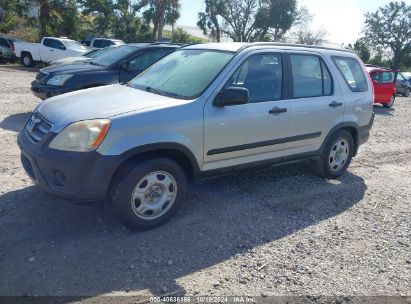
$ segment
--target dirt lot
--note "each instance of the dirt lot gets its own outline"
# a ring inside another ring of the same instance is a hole
[[[109,209],[92,206],[77,206],[44,194],[34,186],[21,167],[16,139],[17,133],[33,108],[39,101],[30,92],[29,87],[36,71],[0,65],[0,295],[63,295],[67,296],[132,295],[158,295],[171,292],[190,295],[411,295],[411,99],[399,96],[392,110],[375,107],[376,117],[370,140],[360,150],[346,174],[339,181],[325,181],[312,174],[308,164],[303,163],[221,177],[194,184],[184,209],[167,224],[157,229],[141,233],[130,232],[118,222]]]

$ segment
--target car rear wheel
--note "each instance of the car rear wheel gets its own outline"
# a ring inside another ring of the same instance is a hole
[[[128,172],[124,171],[115,178],[111,187],[110,194],[110,199],[122,223],[129,228],[135,230],[145,230],[154,228],[162,224],[175,214],[183,202],[187,186],[186,177],[184,172],[177,163],[169,159],[163,158],[155,158],[135,164]]]
[[[407,88],[403,94],[404,97],[409,97],[411,92],[410,88]]]
[[[28,53],[24,53],[21,58],[21,63],[26,67],[30,67],[34,66],[34,60],[33,60],[31,55]]]
[[[330,137],[326,143],[324,148],[322,154],[317,161],[316,165],[318,174],[323,177],[333,179],[340,177],[346,170],[350,163],[354,152],[354,141],[352,137],[351,133],[346,130],[338,130]]]
[[[393,106],[395,99],[395,95],[394,95],[392,96],[391,97],[389,103],[387,103],[383,104],[383,107],[386,108],[391,108]]]

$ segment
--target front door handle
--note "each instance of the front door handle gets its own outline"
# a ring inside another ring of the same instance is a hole
[[[341,102],[332,101],[329,105],[329,106],[334,108],[340,106],[341,106],[344,104]]]
[[[276,114],[283,113],[287,112],[287,108],[280,108],[276,106],[274,107],[270,110],[269,111],[270,114]]]

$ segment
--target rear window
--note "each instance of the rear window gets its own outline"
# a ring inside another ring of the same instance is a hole
[[[339,71],[345,80],[351,91],[356,92],[364,92],[368,90],[366,79],[362,68],[358,61],[354,58],[344,57],[337,57],[333,56],[332,58]]]

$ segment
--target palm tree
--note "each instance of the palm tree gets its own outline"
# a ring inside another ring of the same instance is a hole
[[[162,32],[165,24],[174,24],[180,16],[180,5],[179,0],[141,0],[137,5],[137,9],[139,10],[143,8],[147,8],[142,12],[144,20],[148,23],[153,23],[154,28],[152,34],[152,40],[158,40],[158,41],[162,39]]]

